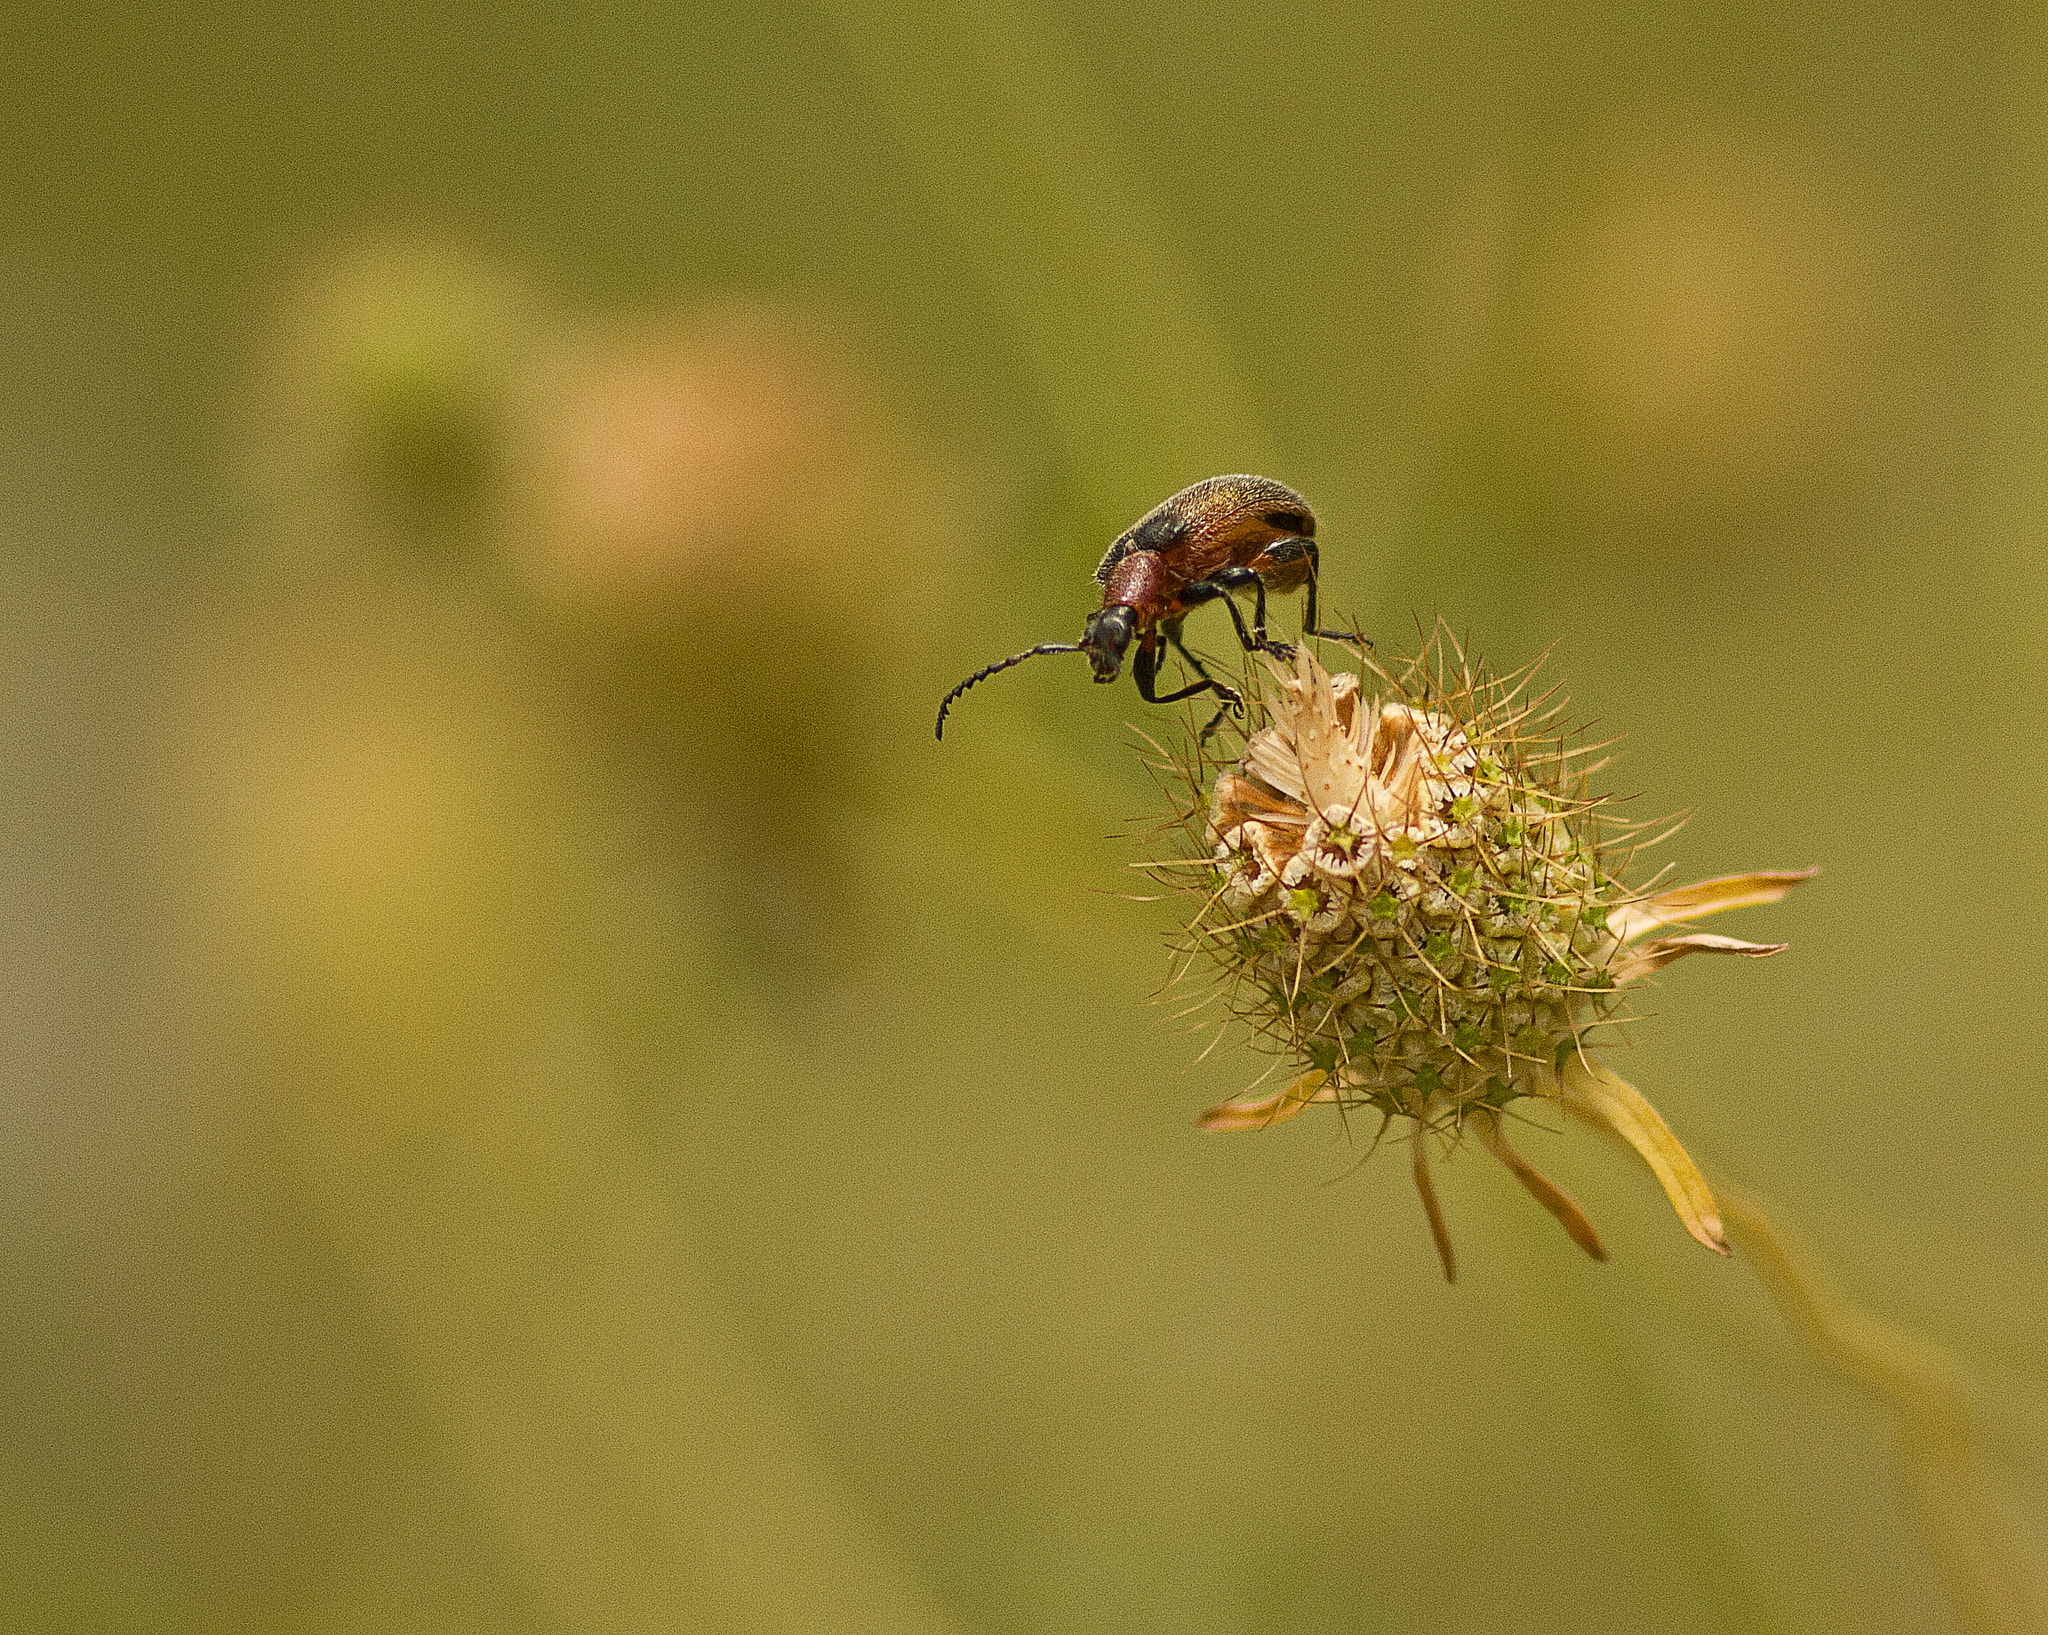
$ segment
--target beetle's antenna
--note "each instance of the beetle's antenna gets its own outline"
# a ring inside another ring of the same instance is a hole
[[[952,704],[967,690],[982,680],[1035,656],[1050,654],[1081,651],[1079,644],[1041,643],[1029,649],[987,666],[966,678],[947,694],[939,709],[934,736],[942,740],[945,719]]]

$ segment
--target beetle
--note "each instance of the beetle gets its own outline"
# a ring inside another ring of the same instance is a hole
[[[1169,497],[1115,539],[1096,568],[1102,605],[1088,615],[1078,643],[1042,643],[974,672],[949,692],[939,708],[935,734],[940,739],[952,703],[978,682],[1035,656],[1072,652],[1087,654],[1096,684],[1116,681],[1128,651],[1140,696],[1150,703],[1171,703],[1209,692],[1217,696],[1222,706],[1202,734],[1205,738],[1228,712],[1243,708],[1237,691],[1214,678],[1182,642],[1181,629],[1191,608],[1219,599],[1225,603],[1244,651],[1289,656],[1293,648],[1266,635],[1266,597],[1305,588],[1303,635],[1359,642],[1359,636],[1317,628],[1318,551],[1315,515],[1301,495],[1278,481],[1254,475],[1225,475],[1200,481]],[[1200,679],[1163,695],[1155,688],[1164,648],[1171,646]],[[1248,626],[1232,594],[1247,589],[1255,596],[1252,620]]]

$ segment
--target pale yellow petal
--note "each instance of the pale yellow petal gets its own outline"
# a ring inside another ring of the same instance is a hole
[[[1698,952],[1730,954],[1753,958],[1764,957],[1784,951],[1788,944],[1758,944],[1712,934],[1695,933],[1676,937],[1660,938],[1631,949],[1613,962],[1608,971],[1617,987],[1657,971],[1685,955]]]
[[[1743,907],[1774,903],[1819,872],[1818,868],[1796,871],[1770,871],[1721,877],[1671,889],[1613,909],[1609,917],[1609,928],[1621,943],[1629,943],[1659,927],[1681,923]]]
[[[1277,1093],[1261,1098],[1231,1100],[1207,1110],[1198,1119],[1198,1128],[1217,1130],[1235,1130],[1261,1128],[1290,1118],[1312,1103],[1336,1101],[1338,1088],[1326,1072],[1314,1069]]]
[[[1730,1254],[1717,1203],[1700,1171],[1654,1108],[1634,1087],[1603,1065],[1589,1062],[1576,1051],[1568,1060],[1561,1075],[1562,1102],[1568,1109],[1620,1137],[1648,1163],[1691,1236],[1718,1254]]]

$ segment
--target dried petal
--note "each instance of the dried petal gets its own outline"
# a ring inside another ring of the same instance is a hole
[[[1820,872],[1817,868],[1798,871],[1770,871],[1720,877],[1665,891],[1613,909],[1608,923],[1616,938],[1625,945],[1662,926],[1682,923],[1734,909],[1778,902],[1795,887]]]
[[[1217,778],[1210,807],[1209,835],[1213,840],[1228,834],[1247,820],[1299,823],[1303,821],[1299,805],[1265,787],[1257,781],[1226,771]]]
[[[1501,1161],[1532,1196],[1559,1221],[1571,1238],[1596,1261],[1606,1261],[1609,1255],[1597,1233],[1574,1199],[1529,1162],[1507,1142],[1498,1112],[1489,1107],[1477,1107],[1468,1116],[1481,1142]]]
[[[1455,1254],[1429,1172],[1426,1145],[1426,1131],[1418,1126],[1412,1141],[1412,1171],[1415,1185],[1420,1196],[1447,1282],[1454,1283],[1456,1272]]]
[[[1567,1108],[1621,1138],[1647,1162],[1691,1236],[1716,1253],[1730,1255],[1717,1204],[1702,1174],[1659,1115],[1634,1087],[1603,1065],[1590,1062],[1577,1052],[1567,1059],[1561,1078],[1561,1099]]]
[[[1790,944],[1758,944],[1712,934],[1695,933],[1675,937],[1661,938],[1634,948],[1613,962],[1609,970],[1617,987],[1658,970],[1689,953],[1702,952],[1730,954],[1753,958],[1766,957],[1784,951]]]
[[[1198,1119],[1198,1127],[1205,1129],[1230,1130],[1262,1128],[1292,1117],[1312,1102],[1337,1100],[1337,1088],[1328,1073],[1314,1069],[1279,1092],[1262,1098],[1236,1098],[1207,1110]]]

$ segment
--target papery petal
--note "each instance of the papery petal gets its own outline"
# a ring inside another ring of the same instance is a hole
[[[1306,815],[1300,805],[1250,779],[1227,771],[1217,777],[1210,807],[1210,834],[1212,838],[1224,837],[1247,820],[1305,822]]]
[[[1690,953],[1703,952],[1730,954],[1753,958],[1766,957],[1784,951],[1790,944],[1758,944],[1711,934],[1695,933],[1681,936],[1657,939],[1629,950],[1610,965],[1609,973],[1617,987],[1654,972]]]
[[[1268,785],[1320,812],[1357,810],[1369,782],[1369,765],[1358,741],[1356,701],[1349,698],[1340,706],[1331,678],[1314,663],[1305,646],[1297,650],[1293,675],[1273,664],[1274,671],[1293,696],[1293,708],[1277,712],[1272,726],[1254,736],[1246,748],[1243,767]]]
[[[1332,1102],[1337,1100],[1337,1087],[1329,1074],[1321,1070],[1313,1070],[1273,1095],[1254,1099],[1233,1099],[1208,1110],[1198,1117],[1198,1127],[1205,1129],[1232,1130],[1261,1128],[1292,1117],[1313,1102]]]
[[[1718,1207],[1701,1172],[1656,1111],[1634,1087],[1600,1063],[1590,1063],[1576,1051],[1568,1058],[1560,1078],[1563,1103],[1568,1109],[1620,1137],[1644,1159],[1658,1179],[1688,1232],[1706,1247],[1722,1255],[1730,1254]]]
[[[1742,907],[1774,903],[1820,871],[1816,868],[1798,871],[1771,871],[1719,877],[1671,889],[1611,910],[1608,927],[1620,943],[1630,943],[1658,927],[1685,922]]]

